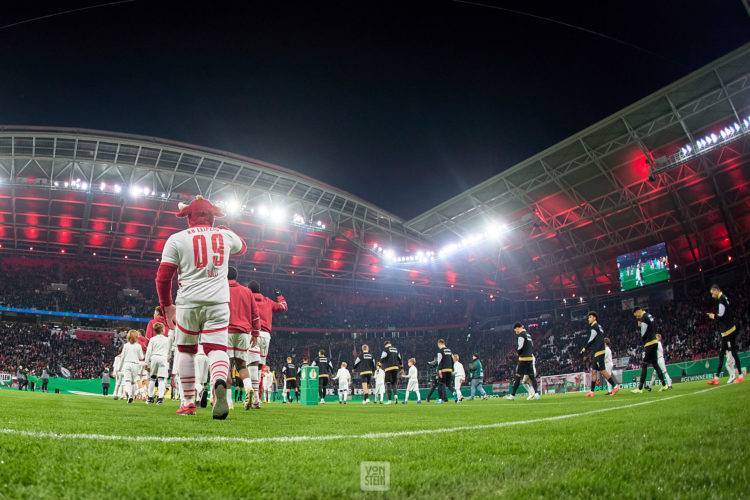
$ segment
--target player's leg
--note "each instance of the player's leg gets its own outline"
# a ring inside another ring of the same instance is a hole
[[[258,393],[261,380],[262,369],[266,362],[266,361],[270,346],[270,333],[265,331],[261,331],[258,337],[257,347],[260,349],[260,357],[254,371],[251,366],[250,375],[254,391],[253,403],[253,407],[257,409],[259,408]]]
[[[597,380],[598,375],[598,371],[596,368],[596,363],[597,362],[593,361],[594,364],[592,365],[591,374],[591,378],[590,391],[584,396],[587,397],[593,397],[594,395],[594,391]]]
[[[228,395],[230,362],[227,353],[229,314],[229,307],[227,303],[201,307],[202,323],[200,341],[208,358],[210,377],[210,385],[214,393],[214,401],[212,415],[214,419],[225,419],[229,412],[229,399]]]
[[[663,357],[659,357],[657,362],[659,367],[664,375],[665,381],[666,379],[667,386],[670,390],[672,387],[672,380],[668,372],[664,357],[662,356]]]
[[[727,336],[727,343],[732,356],[737,374],[736,382],[744,382],[744,376],[742,372],[742,368],[737,345],[737,331],[736,331]]]
[[[736,379],[737,374],[735,362],[733,356],[729,356],[726,360],[726,368],[729,375],[729,378],[727,382],[729,384],[733,383]]]
[[[186,308],[178,306],[176,312],[176,339],[178,355],[177,359],[180,387],[181,406],[176,413],[180,415],[195,415],[196,385],[196,375],[195,356],[198,351],[198,345],[201,326],[201,308]]]

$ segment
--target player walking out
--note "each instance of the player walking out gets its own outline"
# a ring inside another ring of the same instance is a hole
[[[338,382],[338,388],[339,404],[346,404],[347,397],[351,383],[351,375],[347,367],[347,363],[342,361],[341,366],[336,375],[336,376],[332,378]]]
[[[598,372],[601,372],[607,382],[613,387],[612,392],[613,396],[620,390],[610,373],[606,368],[604,362],[605,353],[606,353],[604,342],[605,335],[602,327],[598,322],[598,314],[594,311],[588,312],[588,320],[590,327],[590,336],[586,345],[581,351],[583,354],[587,351],[593,355],[592,359],[591,376],[591,385],[590,390],[584,397],[594,397],[594,391],[597,381]]]
[[[274,289],[275,300],[266,297],[260,293],[260,284],[255,281],[251,281],[248,286],[253,293],[260,317],[260,333],[258,337],[257,346],[249,349],[249,370],[254,391],[253,402],[253,408],[259,408],[258,394],[258,390],[260,383],[260,375],[263,366],[265,366],[268,352],[270,347],[270,337],[272,329],[272,319],[274,313],[282,313],[288,310],[287,302],[282,295],[280,290]]]
[[[288,393],[293,390],[296,396],[297,402],[299,402],[299,394],[297,391],[297,378],[298,370],[296,364],[292,362],[292,357],[286,357],[287,364],[281,369],[284,376],[285,383],[285,387],[283,391],[283,403],[292,402],[291,395]]]
[[[179,217],[187,217],[189,228],[172,235],[165,244],[156,280],[156,285],[160,303],[169,328],[175,329],[180,363],[179,370],[182,387],[182,404],[177,415],[195,415],[195,369],[194,358],[200,343],[209,359],[211,377],[211,385],[214,391],[213,419],[225,419],[229,411],[227,399],[227,379],[229,372],[229,359],[227,354],[228,328],[230,316],[229,305],[230,296],[227,276],[228,260],[231,255],[241,255],[247,250],[244,242],[232,231],[223,227],[213,227],[215,217],[223,216],[220,209],[198,195],[189,205],[180,204]],[[172,300],[172,282],[175,272],[178,276],[179,287],[175,304]]]
[[[648,365],[652,365],[662,384],[660,391],[667,390],[667,385],[661,368],[658,363],[657,354],[658,349],[654,319],[652,315],[644,310],[640,307],[636,306],[633,310],[634,315],[638,321],[639,330],[644,347],[641,373],[639,381],[639,388],[630,391],[634,393],[641,393],[646,380]]]
[[[721,345],[716,376],[707,383],[711,385],[719,385],[719,377],[722,371],[727,350],[731,352],[735,365],[735,370],[738,375],[734,383],[739,383],[744,381],[740,360],[737,347],[737,330],[734,321],[733,311],[730,305],[729,300],[717,284],[713,284],[710,290],[711,296],[717,301],[718,307],[717,313],[708,313],[709,318],[717,321],[721,337]]]
[[[163,323],[158,322],[153,325],[154,336],[150,339],[145,357],[145,363],[150,374],[150,379],[148,387],[148,398],[145,403],[150,404],[154,403],[154,394],[156,385],[158,385],[158,396],[155,404],[162,405],[165,392],[169,365],[169,355],[171,351],[171,339],[165,333],[165,327]]]
[[[259,310],[252,291],[237,282],[238,273],[236,268],[229,266],[227,274],[230,296],[229,308],[230,314],[227,354],[233,363],[246,394],[244,405],[245,410],[250,409],[254,400],[254,393],[257,389],[253,384],[252,376],[247,367],[247,363],[250,359],[250,350],[258,349],[258,339],[260,332],[260,317]],[[257,362],[252,368],[256,372],[258,368]],[[259,378],[258,373],[254,375]]]
[[[375,365],[373,357],[371,353],[369,353],[369,345],[362,345],[362,352],[355,360],[353,367],[353,371],[359,371],[361,378],[363,393],[363,404],[369,404],[369,387],[371,386],[372,378],[375,369]]]
[[[539,399],[534,363],[533,350],[533,342],[530,335],[525,329],[521,323],[519,322],[514,324],[513,328],[517,336],[517,351],[519,358],[512,393],[503,397],[506,399],[513,401],[522,379],[527,376],[530,380],[533,393],[529,393],[529,398]]]
[[[317,358],[312,362],[311,366],[318,366],[319,370],[318,378],[319,382],[319,395],[321,404],[325,404],[325,398],[327,391],[328,382],[333,372],[333,366],[329,359],[326,356],[324,350],[320,350]]]
[[[451,350],[447,348],[443,339],[437,340],[438,351],[436,358],[433,362],[437,368],[438,374],[438,400],[434,403],[439,404],[448,401],[447,394],[447,389],[450,385],[453,373],[453,367],[454,363]]]
[[[662,339],[661,334],[656,333],[657,345],[657,362],[663,373],[667,383],[668,389],[672,389],[672,381],[670,377],[666,366],[663,346],[661,341]],[[654,386],[656,378],[656,372],[653,370],[649,385]]]
[[[273,391],[273,387],[276,382],[274,373],[271,372],[269,367],[266,364],[264,367],[264,372],[262,376],[263,384],[263,393],[261,399],[267,403],[271,402],[271,394]]]
[[[421,404],[421,399],[418,381],[418,371],[415,365],[415,358],[410,358],[408,361],[409,368],[407,378],[408,376],[408,381],[404,399],[405,400],[401,403],[406,405],[409,399],[409,395],[411,391],[415,392],[417,397],[417,404]]]
[[[397,348],[393,347],[390,341],[385,341],[384,349],[381,355],[380,362],[385,373],[385,388],[388,400],[385,404],[389,405],[392,404],[392,396],[395,396],[395,402],[398,403],[398,398],[396,390],[399,370],[403,370],[403,365],[402,358]]]

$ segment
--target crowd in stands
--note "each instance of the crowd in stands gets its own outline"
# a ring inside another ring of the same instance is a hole
[[[40,376],[46,366],[53,375],[59,374],[62,367],[70,371],[70,378],[96,378],[101,372],[103,367],[111,363],[117,353],[117,346],[113,344],[102,344],[98,342],[82,342],[72,337],[64,330],[54,329],[42,324],[29,324],[16,321],[1,321],[0,326],[0,372],[15,373],[20,366],[31,375]]]
[[[278,369],[290,355],[299,363],[305,357],[312,360],[322,348],[336,365],[343,361],[352,362],[365,342],[379,356],[386,338],[399,348],[404,360],[415,356],[423,382],[432,376],[426,363],[435,357],[437,339],[444,338],[451,349],[467,362],[475,352],[481,357],[487,382],[511,379],[516,364],[515,337],[509,325],[501,328],[481,330],[483,316],[491,312],[483,302],[483,295],[449,291],[432,295],[408,295],[393,291],[387,295],[371,291],[348,291],[285,284],[281,289],[290,306],[289,313],[274,316],[274,327],[285,327],[274,333],[268,363]],[[4,257],[0,262],[4,278],[0,283],[0,304],[15,307],[150,317],[155,303],[153,269],[132,266],[12,257]],[[47,326],[7,321],[0,323],[0,371],[13,371],[19,364],[33,371],[48,365],[56,374],[61,366],[70,370],[74,378],[94,378],[113,360],[121,339],[117,335],[112,345],[79,341]],[[667,303],[649,306],[661,334],[668,362],[687,361],[716,354],[719,345],[714,327],[704,314],[716,308],[705,287],[701,285]],[[585,371],[589,363],[579,353],[589,336],[586,319],[574,321],[556,314],[548,323],[528,328],[534,340],[537,370],[540,376]],[[632,313],[610,305],[609,309],[599,309],[600,321],[610,339],[615,359],[629,357],[628,366],[635,367],[640,359],[640,342]],[[726,290],[738,312],[736,319],[741,344],[750,332],[750,285],[746,282]],[[68,285],[66,291],[49,291],[52,282]],[[275,283],[261,283],[263,292],[271,296]],[[123,288],[136,289],[141,293],[131,298],[123,294]],[[438,330],[435,326],[461,325]],[[373,334],[366,329],[385,329]],[[306,332],[305,328],[329,331]],[[244,276],[242,282],[248,282],[253,276]],[[298,332],[281,330],[300,328]]]

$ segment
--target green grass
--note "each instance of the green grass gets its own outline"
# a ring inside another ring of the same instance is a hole
[[[548,396],[537,402],[495,400],[460,403],[386,406],[353,404],[310,407],[273,403],[258,411],[233,410],[226,421],[212,421],[209,410],[200,411],[196,417],[175,417],[176,402],[159,407],[95,397],[0,391],[0,429],[133,436],[183,436],[255,438],[265,437],[347,435],[481,425],[580,414],[571,418],[491,428],[391,437],[256,443],[220,442],[131,442],[0,434],[0,498],[405,498],[619,498],[746,498],[750,481],[748,468],[750,383],[708,389],[704,381],[677,385],[671,392],[634,395],[626,390],[613,397],[583,398],[583,394]],[[390,492],[363,492],[360,488],[360,461],[390,461]],[[621,408],[613,411],[586,413],[596,409]],[[654,403],[624,408],[638,402]]]
[[[643,274],[643,278],[644,286],[647,286],[656,283],[668,280],[670,277],[669,269],[653,269],[647,266],[647,267]],[[636,283],[635,274],[628,276],[622,272],[620,273],[621,285],[621,290],[626,291],[637,287]]]

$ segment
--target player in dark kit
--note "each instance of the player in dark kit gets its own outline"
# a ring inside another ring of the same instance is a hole
[[[435,402],[439,404],[448,401],[447,393],[447,389],[451,384],[454,363],[452,351],[446,347],[444,339],[441,339],[437,341],[438,351],[435,361],[437,368],[439,381],[438,391],[439,399]]]
[[[297,374],[298,370],[296,364],[292,362],[291,356],[286,358],[287,363],[283,366],[282,371],[285,381],[285,388],[283,392],[284,395],[282,403],[292,402],[292,397],[289,393],[293,390],[298,403],[299,401],[299,395],[297,381]]]
[[[668,389],[664,375],[658,363],[658,343],[653,316],[640,307],[635,307],[632,312],[638,321],[639,330],[644,348],[641,373],[638,388],[630,391],[634,393],[642,393],[644,384],[646,380],[647,370],[649,364],[653,365],[654,369],[662,384],[659,393]]]
[[[710,290],[711,295],[717,302],[718,308],[717,313],[708,313],[709,318],[717,321],[721,338],[721,347],[719,357],[719,361],[716,375],[712,380],[708,381],[709,385],[719,385],[719,377],[723,368],[727,350],[729,350],[734,358],[737,377],[733,383],[739,383],[744,381],[744,376],[741,370],[741,365],[737,345],[737,337],[738,333],[734,321],[733,312],[729,300],[717,284],[713,284]]]
[[[369,351],[368,345],[362,345],[362,352],[356,359],[353,366],[353,371],[359,371],[361,378],[363,393],[363,404],[369,404],[369,387],[371,384],[375,368],[375,363],[372,355]]]
[[[433,371],[431,379],[431,387],[427,397],[426,401],[429,402],[431,398],[434,391],[439,387],[440,383],[440,378],[436,361],[431,361],[427,364],[433,367]]]
[[[533,342],[530,335],[525,329],[521,323],[518,322],[514,324],[513,328],[517,336],[517,351],[519,358],[512,393],[504,396],[505,399],[514,400],[517,391],[523,378],[528,375],[534,392],[528,396],[534,399],[539,399],[536,375],[534,367]]]
[[[594,397],[594,391],[597,380],[597,372],[601,372],[604,377],[612,386],[612,395],[614,395],[620,390],[610,373],[606,370],[604,361],[605,355],[605,348],[604,341],[605,335],[602,327],[598,322],[598,314],[592,310],[588,314],[588,320],[590,327],[590,336],[586,346],[581,351],[581,353],[589,352],[592,356],[591,379],[591,385],[590,390],[584,397]]]
[[[386,393],[388,400],[388,402],[384,404],[388,405],[392,404],[392,396],[395,396],[396,403],[398,403],[398,397],[395,389],[397,384],[399,371],[403,370],[403,365],[402,358],[396,347],[393,347],[390,341],[386,341],[380,360],[385,373]]]
[[[320,350],[317,358],[312,362],[311,366],[317,366],[319,369],[318,381],[319,379],[319,395],[321,404],[325,404],[325,399],[328,382],[333,373],[333,366],[326,356],[324,350]]]

